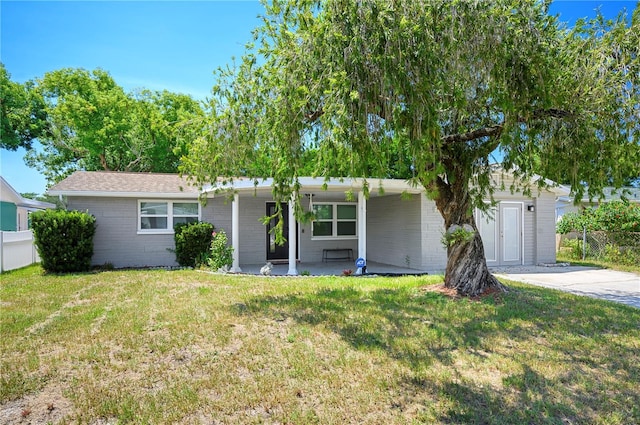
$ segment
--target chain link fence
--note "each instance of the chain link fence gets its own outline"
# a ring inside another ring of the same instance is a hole
[[[620,232],[588,231],[584,230],[580,232],[572,232],[562,235],[560,239],[559,252],[560,256],[567,257],[571,259],[595,259],[613,263],[628,265],[636,265],[640,264],[640,232]]]

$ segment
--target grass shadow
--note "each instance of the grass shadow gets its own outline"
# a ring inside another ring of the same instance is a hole
[[[449,423],[564,423],[585,417],[587,411],[605,409],[612,399],[604,394],[615,392],[614,400],[624,406],[637,405],[640,397],[627,383],[640,380],[640,361],[637,342],[640,338],[640,310],[629,307],[513,283],[509,293],[498,298],[489,297],[476,300],[449,298],[439,293],[414,286],[386,288],[359,287],[327,288],[276,296],[255,296],[246,300],[236,314],[258,316],[277,320],[290,319],[302,325],[323,327],[338,335],[354,349],[379,352],[405,365],[412,373],[400,384],[407,394],[426,391],[436,398],[444,397],[452,407],[435,419]],[[484,387],[461,371],[475,363],[488,365],[499,370],[501,378],[496,388]],[[607,382],[594,402],[592,388],[603,377]],[[637,418],[639,411],[625,406],[624,418]],[[580,383],[567,390],[567,383],[583,372],[587,375],[579,378]],[[433,376],[425,374],[431,368],[439,372]],[[552,368],[547,378],[544,368]],[[487,411],[493,412],[491,418],[485,418]],[[525,406],[534,406],[530,412]]]

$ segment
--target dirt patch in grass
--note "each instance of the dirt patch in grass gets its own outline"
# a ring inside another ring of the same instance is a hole
[[[51,383],[36,393],[27,395],[17,400],[10,401],[0,406],[0,416],[2,423],[7,425],[30,424],[55,424],[59,423],[66,417],[72,413],[74,406],[62,393],[62,387],[57,383]]]
[[[433,292],[441,294],[446,297],[450,299],[456,300],[463,299],[467,299],[475,301],[479,301],[486,298],[492,298],[497,301],[500,300],[504,292],[498,288],[494,288],[494,287],[486,289],[483,293],[477,296],[471,297],[463,297],[454,289],[445,287],[444,284],[437,284],[435,285],[427,285],[421,288],[424,292]]]

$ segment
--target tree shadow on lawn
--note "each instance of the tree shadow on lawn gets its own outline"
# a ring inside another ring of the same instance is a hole
[[[413,373],[399,384],[405,394],[427,393],[434,399],[447,399],[452,406],[445,414],[439,413],[440,420],[470,423],[508,423],[514,420],[523,423],[560,423],[564,420],[584,419],[589,409],[599,409],[588,405],[594,396],[590,392],[591,381],[597,382],[598,377],[590,375],[595,368],[615,382],[635,382],[640,376],[638,354],[628,345],[616,342],[605,343],[608,335],[614,336],[627,334],[631,338],[638,338],[640,310],[533,287],[512,289],[508,294],[475,300],[451,298],[426,288],[362,289],[353,286],[339,289],[321,288],[314,292],[250,298],[235,310],[238,315],[260,316],[280,321],[289,318],[300,324],[323,327],[334,332],[355,349],[378,351],[408,366]],[[499,388],[485,387],[462,377],[456,361],[460,352],[469,358],[476,356],[479,365],[489,356],[517,364],[501,378]],[[557,358],[556,377],[547,378],[529,366],[526,351],[538,345],[542,348],[544,357]],[[433,366],[449,368],[455,378],[446,380],[424,374]],[[616,395],[618,404],[640,403],[639,395],[623,391]],[[588,380],[588,384],[563,390],[579,374],[581,381]],[[635,417],[639,412],[629,412],[629,406],[624,406],[626,415]],[[495,347],[496,342],[508,347]]]

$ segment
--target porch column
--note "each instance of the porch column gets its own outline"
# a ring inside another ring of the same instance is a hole
[[[363,258],[366,262],[367,254],[366,250],[367,244],[367,202],[363,191],[358,191],[358,212],[357,216],[358,230],[357,228],[358,236],[358,257]]]
[[[294,211],[295,204],[294,203],[294,194],[289,202],[288,207],[288,241],[289,251],[288,255],[289,269],[286,275],[298,275],[296,259],[297,255],[297,246],[296,223]]]
[[[232,205],[232,237],[233,259],[232,266],[230,270],[231,272],[236,273],[242,272],[240,267],[239,246],[239,227],[240,229],[239,220],[239,194],[235,193]]]

